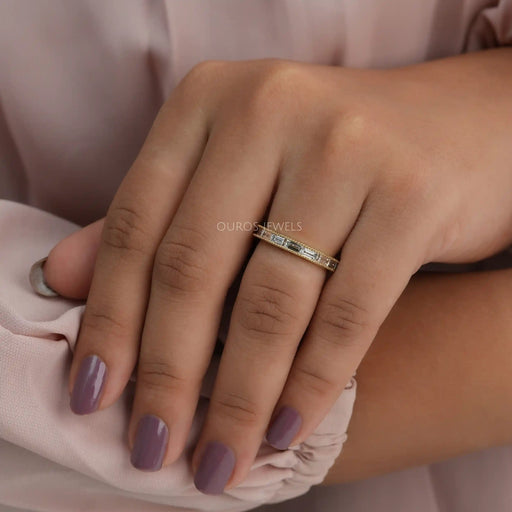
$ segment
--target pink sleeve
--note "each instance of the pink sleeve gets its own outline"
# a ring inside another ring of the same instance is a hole
[[[67,381],[70,359],[85,306],[83,302],[59,298],[45,298],[35,294],[29,285],[28,272],[32,263],[44,256],[60,240],[80,227],[75,224],[33,207],[0,199],[0,461],[0,505],[56,512],[92,508],[97,512],[181,510],[238,511],[251,509],[261,504],[278,502],[303,494],[313,485],[321,482],[341,450],[355,399],[356,386],[353,379],[317,430],[301,446],[279,452],[263,442],[248,478],[239,486],[219,496],[205,496],[195,489],[188,461],[206,411],[218,360],[214,359],[204,382],[201,397],[185,452],[176,463],[155,473],[143,473],[131,467],[125,439],[134,382],[129,383],[121,399],[107,409],[88,416],[76,416],[70,411]]]
[[[498,2],[494,1],[488,3],[489,5],[481,10],[475,18],[467,33],[467,43],[466,47],[468,51],[477,51],[482,49],[508,45],[512,45],[512,0],[499,0]]]

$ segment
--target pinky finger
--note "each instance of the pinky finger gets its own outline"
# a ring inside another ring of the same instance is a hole
[[[425,244],[416,225],[409,225],[409,220],[393,223],[393,227],[379,225],[380,220],[390,217],[376,208],[364,210],[357,224],[344,245],[339,266],[331,278],[326,282],[308,329],[295,359],[282,394],[275,408],[266,439],[275,448],[284,449],[302,442],[312,433],[328,412],[347,384],[373,340],[380,326],[407,284],[411,276],[422,263],[418,248]]]

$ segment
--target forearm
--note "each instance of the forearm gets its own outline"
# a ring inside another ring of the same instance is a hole
[[[414,465],[429,463],[460,454],[512,441],[512,290],[512,268],[500,271],[463,274],[428,274],[414,277],[384,323],[358,370],[358,394],[343,452],[329,472],[323,484],[333,484],[364,478]]]

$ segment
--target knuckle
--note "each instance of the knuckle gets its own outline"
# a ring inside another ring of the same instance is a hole
[[[339,387],[339,383],[335,382],[327,377],[307,368],[303,366],[295,366],[290,375],[290,384],[294,386],[296,385],[300,388],[300,392],[304,392],[309,394],[313,394],[319,397],[324,397],[329,395]]]
[[[272,337],[272,345],[275,337],[280,337],[291,334],[298,317],[293,313],[295,301],[294,297],[277,284],[270,284],[259,282],[245,287],[241,292],[238,301],[238,311],[236,316],[242,329],[251,335],[264,340]]]
[[[140,361],[137,376],[138,383],[147,391],[166,394],[173,391],[181,391],[189,385],[189,380],[178,372],[172,365],[165,361],[147,360]]]
[[[225,66],[226,62],[222,60],[214,59],[209,59],[198,62],[194,65],[189,72],[189,75],[194,78],[201,78],[205,76],[209,78],[211,75],[216,73]]]
[[[372,141],[372,134],[375,129],[375,122],[362,110],[355,110],[339,112],[333,115],[333,118],[329,121],[323,143],[323,153],[326,160],[332,160],[336,161],[346,153],[348,148],[352,153],[361,149],[367,152],[369,143]]]
[[[226,61],[210,59],[202,61],[194,65],[183,78],[179,86],[181,88],[196,92],[199,92],[210,87],[212,83],[224,69],[227,63]]]
[[[142,216],[136,209],[131,206],[118,205],[113,207],[106,217],[102,233],[102,240],[104,244],[111,248],[123,250],[123,252],[145,252],[148,238],[146,231],[142,226],[144,225],[144,220]]]
[[[263,416],[256,403],[244,396],[238,393],[226,392],[212,398],[213,414],[221,418],[235,423],[240,426],[247,427],[257,426]]]
[[[180,105],[186,110],[182,111],[185,113],[191,109],[195,111],[202,110],[208,95],[212,95],[212,89],[221,83],[221,78],[229,61],[215,60],[205,60],[196,64],[189,70],[173,90],[171,96],[176,101],[168,102],[164,105],[165,111],[172,106]]]
[[[174,226],[161,243],[157,252],[153,269],[155,282],[167,292],[183,294],[195,294],[204,291],[207,287],[208,275],[206,254],[205,256],[206,237],[200,232],[194,229]]]
[[[296,89],[301,84],[303,72],[298,65],[277,59],[271,59],[263,71],[253,85],[251,95],[246,105],[252,117],[257,119],[273,117],[286,110],[282,107],[286,101],[290,96],[291,91]]]
[[[108,336],[114,339],[123,339],[127,334],[127,326],[126,326],[104,307],[97,309],[88,305],[82,319],[81,326],[81,330],[86,330],[102,336]]]
[[[346,347],[358,342],[358,338],[363,331],[370,325],[368,311],[358,303],[344,297],[333,297],[326,301],[320,302],[318,310],[318,329],[314,332],[319,338],[328,343],[337,346]]]

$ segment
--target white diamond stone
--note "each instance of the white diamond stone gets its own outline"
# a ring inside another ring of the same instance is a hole
[[[306,247],[303,247],[301,251],[301,254],[305,256],[309,259],[314,261],[318,260],[319,256],[319,254],[315,251]]]
[[[286,239],[285,237],[279,235],[273,234],[271,236],[271,241],[279,245],[283,245]]]

